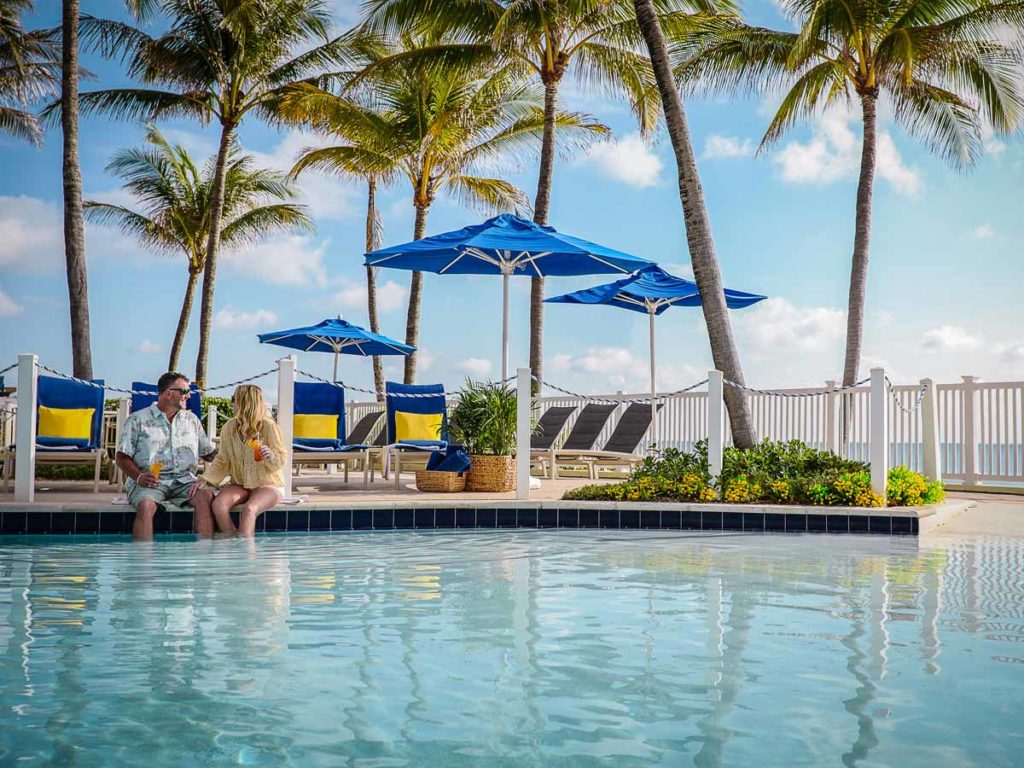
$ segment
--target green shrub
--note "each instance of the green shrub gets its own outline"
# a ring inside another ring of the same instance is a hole
[[[92,481],[94,474],[94,465],[90,464],[56,465],[48,464],[41,464],[36,466],[36,478],[43,480],[83,480]],[[109,476],[109,461],[105,457],[101,461],[101,478]]]
[[[639,464],[623,483],[585,486],[568,492],[562,497],[569,500],[622,501],[712,501],[717,498],[733,504],[759,503],[872,507],[882,506],[883,499],[871,489],[870,475],[866,464],[809,448],[798,441],[774,442],[764,441],[752,449],[743,450],[732,447],[724,451],[722,473],[713,485],[710,480],[706,442],[698,443],[692,453],[669,448],[656,451]],[[887,496],[889,505],[900,506],[938,503],[945,494],[940,484],[926,482],[922,476],[904,467],[896,467],[889,472]]]
[[[917,506],[938,503],[944,498],[945,492],[940,483],[927,481],[921,474],[914,472],[902,465],[889,470],[886,491],[887,501],[890,506]]]
[[[458,402],[450,414],[449,427],[453,440],[463,445],[470,455],[490,455],[507,456],[512,455],[516,442],[516,421],[517,399],[515,388],[507,384],[477,382],[467,379],[460,392]]]
[[[205,427],[207,420],[209,407],[216,406],[217,410],[217,424],[218,432],[228,420],[234,416],[233,405],[232,399],[228,397],[219,397],[207,396],[202,399],[201,414],[202,421]]]

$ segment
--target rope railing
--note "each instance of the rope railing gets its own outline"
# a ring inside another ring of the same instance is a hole
[[[660,393],[653,396],[649,395],[643,396],[625,396],[613,399],[592,396],[572,391],[558,386],[532,375],[532,378],[536,383],[570,396],[594,403],[617,405],[624,403],[648,403],[655,402],[692,391],[708,383],[708,378],[687,387],[668,393]]]
[[[849,391],[861,386],[866,383],[870,382],[870,376],[848,386],[833,388],[823,389],[819,391],[805,392],[790,392],[774,390],[758,389],[739,384],[727,379],[723,379],[723,384],[742,391],[749,393],[775,397],[792,398],[798,398],[819,397]]]
[[[363,388],[348,384],[343,381],[332,381],[325,378],[300,369],[296,368],[296,374],[310,379],[346,390],[376,396],[378,395],[376,391]],[[391,397],[402,398],[436,398],[438,393],[397,393],[394,392],[386,394]],[[511,376],[493,383],[504,385],[515,381],[517,377]]]
[[[927,390],[927,386],[922,383],[919,388],[914,404],[910,407],[904,406],[894,390],[894,386],[887,375],[885,379],[888,386],[893,403],[906,414],[911,415],[917,411],[920,407]]]
[[[14,363],[0,370],[0,376],[8,372],[17,368],[19,364]]]
[[[100,384],[87,380],[81,379],[41,364],[38,364],[40,369],[59,377],[95,388],[108,391],[131,395],[156,395],[160,393],[155,389],[141,390],[125,389],[106,384]],[[275,367],[249,377],[225,384],[202,388],[198,389],[201,392],[209,392],[229,388],[254,381],[276,372],[277,368]]]

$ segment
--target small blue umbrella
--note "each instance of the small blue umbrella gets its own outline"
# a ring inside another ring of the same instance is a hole
[[[654,318],[673,306],[699,307],[702,303],[698,287],[695,282],[671,275],[655,264],[640,270],[626,278],[610,283],[546,299],[546,303],[599,304],[608,305],[649,314],[651,403],[652,413],[652,433],[656,441],[655,402],[656,389],[655,376],[655,349]],[[766,296],[729,289],[724,289],[727,307],[733,309],[743,308],[764,300]]]
[[[364,356],[411,355],[415,348],[385,336],[376,334],[339,318],[325,320],[312,326],[258,334],[259,341],[305,351],[334,352],[334,380],[337,381],[338,354],[346,354]]]
[[[502,214],[480,224],[367,253],[365,265],[444,274],[500,274],[503,278],[503,314],[502,379],[508,377],[509,339],[509,277],[513,275],[536,276],[569,276],[593,274],[621,273],[626,274],[653,263],[644,259],[558,232],[554,228],[537,224],[510,214]]]

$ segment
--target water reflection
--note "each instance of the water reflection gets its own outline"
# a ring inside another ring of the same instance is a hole
[[[964,757],[992,765],[1024,748],[1024,736],[1010,726],[1024,701],[1024,541],[992,538],[953,540],[935,546],[909,539],[870,537],[693,536],[608,532],[506,532],[463,535],[395,534],[156,542],[47,540],[46,547],[0,541],[0,763],[26,765],[178,765],[191,762],[285,765],[551,764],[601,760],[621,765],[877,764],[942,765]]]

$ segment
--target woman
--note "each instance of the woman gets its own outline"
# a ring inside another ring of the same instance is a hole
[[[220,489],[213,502],[212,508],[217,525],[222,532],[237,532],[229,512],[237,504],[242,504],[238,533],[244,536],[254,536],[256,517],[280,502],[284,494],[283,465],[285,454],[281,433],[276,423],[270,418],[260,387],[246,384],[236,388],[233,399],[235,417],[227,421],[221,433],[218,454],[201,479],[210,485],[217,486],[230,476],[231,482]]]

